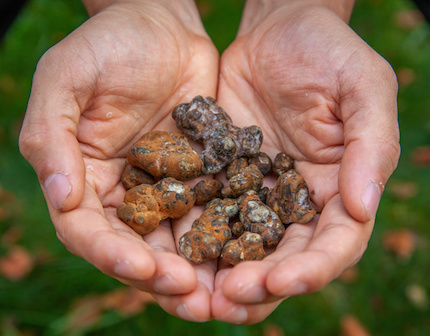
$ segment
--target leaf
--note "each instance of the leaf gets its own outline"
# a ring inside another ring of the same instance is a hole
[[[102,314],[102,301],[99,296],[95,295],[91,296],[88,296],[77,301],[73,306],[71,312],[68,317],[65,324],[64,329],[71,333],[75,331],[90,327],[94,325],[99,321]]]
[[[12,215],[13,214],[18,212],[22,207],[19,202],[19,201],[13,192],[3,189],[1,185],[0,186],[0,220],[4,220],[9,219]]]
[[[385,232],[382,238],[382,244],[383,248],[387,251],[392,252],[397,256],[402,259],[408,259],[416,249],[417,242],[417,238],[415,234],[411,230],[407,229],[399,229]]]
[[[406,296],[411,303],[416,307],[422,309],[426,309],[428,306],[428,295],[424,287],[420,285],[416,284],[411,284],[407,286],[406,291]]]
[[[351,283],[355,282],[358,278],[359,273],[358,272],[358,268],[355,266],[352,267],[347,269],[343,272],[341,274],[338,279],[343,282],[346,283]]]
[[[410,182],[405,182],[397,180],[391,179],[387,185],[386,188],[386,192],[395,198],[401,200],[409,199],[415,197],[418,193],[418,187],[416,183]]]
[[[415,9],[411,9],[409,10],[404,10],[397,12],[396,17],[396,22],[399,27],[406,29],[412,29],[423,22],[424,22],[424,17],[420,11]]]
[[[371,335],[357,318],[351,315],[347,315],[343,317],[342,316],[341,325],[341,336],[369,336]]]
[[[6,246],[10,246],[16,244],[22,236],[22,230],[15,226],[11,226],[7,231],[2,234],[1,239],[2,244]],[[1,207],[0,209],[0,214],[1,212]],[[0,215],[0,220],[1,218],[1,213]]]
[[[213,3],[208,1],[199,1],[196,3],[201,17],[203,19],[207,18],[214,10],[213,5]]]
[[[147,304],[156,302],[152,295],[146,292],[141,291],[133,287],[128,287],[126,288],[121,288],[106,294],[102,297],[103,303],[103,307],[108,310],[114,310],[125,316],[135,315],[143,311]]]
[[[0,258],[0,274],[6,278],[12,281],[18,281],[22,279],[28,275],[32,271],[34,267],[34,259],[28,251],[24,248],[20,246],[12,246],[9,250],[6,256]]]
[[[413,151],[412,156],[412,162],[417,165],[420,166],[426,166],[430,165],[430,147],[429,145],[427,146],[418,147]]]
[[[16,94],[19,88],[13,76],[9,74],[3,74],[0,78],[0,92],[1,92],[9,96],[12,95]]]
[[[277,325],[271,324],[265,327],[263,332],[263,336],[284,336],[285,334],[281,327]]]
[[[415,80],[416,76],[416,75],[413,69],[407,68],[402,68],[396,71],[398,82],[400,87],[404,87],[409,85]]]
[[[151,294],[144,292],[132,287],[125,287],[100,295],[92,295],[82,298],[74,304],[66,319],[65,325],[61,329],[70,333],[83,330],[94,326],[100,322],[106,311],[116,311],[121,315],[126,317],[138,314],[138,313],[142,312],[148,303],[154,303],[155,301]]]
[[[8,219],[10,217],[10,213],[6,208],[6,207],[1,204],[0,205],[0,221]]]

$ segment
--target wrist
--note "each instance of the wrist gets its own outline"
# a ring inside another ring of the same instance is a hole
[[[118,6],[127,7],[133,11],[140,11],[148,13],[151,13],[156,16],[167,12],[184,25],[188,30],[200,35],[207,36],[201,20],[200,15],[194,0],[156,0],[158,1],[150,0],[82,0],[82,2],[86,8],[89,15],[93,16],[111,5],[111,7]]]
[[[348,23],[353,9],[355,0],[247,0],[242,18],[242,22],[248,25],[259,21],[271,13],[278,10],[284,9],[295,10],[313,7],[325,8],[333,12],[341,18],[344,22]]]
[[[83,5],[86,9],[89,16],[93,16],[94,15],[114,2],[114,0],[82,0]]]
[[[200,22],[200,18],[198,10],[194,0],[159,0],[155,1],[149,0],[82,0],[82,2],[87,11],[89,16],[93,16],[110,5],[115,4],[131,5],[140,6],[155,6],[159,5],[167,9],[172,13],[186,20],[198,18]]]

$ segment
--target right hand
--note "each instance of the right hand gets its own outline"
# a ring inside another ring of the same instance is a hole
[[[172,225],[169,221],[162,222],[157,230],[142,238],[116,217],[116,208],[122,201],[125,190],[119,181],[127,150],[142,134],[157,129],[176,131],[175,123],[170,114],[174,107],[198,94],[215,96],[218,71],[218,53],[204,30],[194,3],[190,0],[136,1],[114,1],[44,54],[37,67],[27,111],[20,136],[20,150],[34,168],[41,184],[58,237],[71,252],[87,260],[103,272],[125,283],[154,294],[161,307],[171,314],[189,320],[202,321],[210,319],[210,298],[217,265],[193,266],[177,252],[178,239],[189,229],[192,221],[185,218]]]
[[[298,0],[268,1],[248,0],[237,38],[222,56],[217,100],[230,114],[237,126],[259,124],[265,137],[262,150],[274,158],[277,152],[286,152],[295,159],[295,168],[306,180],[318,215],[308,224],[291,224],[274,252],[261,261],[244,263],[218,271],[212,304],[213,318],[227,322],[241,324],[261,322],[285,299],[291,296],[307,294],[321,289],[361,258],[369,241],[383,187],[397,165],[400,152],[397,116],[397,84],[395,75],[389,64],[348,27],[345,16],[330,9],[343,1]]]

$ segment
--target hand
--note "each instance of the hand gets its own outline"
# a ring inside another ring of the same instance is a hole
[[[373,228],[376,212],[384,185],[396,166],[399,155],[399,141],[396,100],[397,90],[396,78],[389,64],[356,35],[336,13],[320,5],[313,5],[311,1],[287,1],[273,9],[248,1],[237,38],[221,58],[218,97],[219,104],[231,113],[234,122],[240,126],[256,124],[261,126],[265,137],[262,150],[274,157],[277,152],[284,151],[294,157],[296,170],[304,176],[319,214],[309,224],[292,224],[287,228],[285,236],[275,251],[262,261],[245,263],[218,271],[212,303],[212,311],[215,319],[238,324],[256,323],[268,316],[283,299],[319,290],[360,259],[365,250]]]
[[[177,131],[170,113],[175,106],[199,94],[215,96],[218,70],[218,53],[205,32],[194,3],[190,0],[172,1],[109,1],[110,4],[46,53],[38,64],[26,115],[20,137],[20,150],[34,168],[40,181],[58,237],[71,252],[87,260],[103,272],[125,283],[153,293],[162,307],[171,314],[190,320],[206,320],[210,318],[210,292],[213,288],[215,265],[192,267],[187,260],[177,254],[177,240],[189,227],[189,220],[178,221],[173,227],[169,221],[164,221],[156,231],[142,238],[116,217],[116,208],[122,201],[125,191],[119,181],[128,148],[144,133],[156,129]]]

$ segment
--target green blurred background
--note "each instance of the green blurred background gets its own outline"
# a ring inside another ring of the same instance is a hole
[[[34,171],[19,154],[17,140],[31,85],[31,78],[38,60],[43,53],[84,21],[87,16],[79,0],[31,0],[20,14],[0,46],[0,326],[0,335],[195,335],[200,334],[209,335],[359,335],[362,328],[372,335],[430,335],[429,282],[430,254],[429,242],[430,234],[430,173],[430,29],[411,2],[404,0],[358,0],[351,22],[353,29],[390,62],[399,77],[399,120],[401,128],[402,154],[398,168],[389,182],[378,213],[376,226],[367,251],[359,264],[318,293],[286,300],[264,322],[251,326],[236,326],[214,321],[202,324],[185,322],[168,315],[146,296],[139,295],[104,275],[84,261],[70,254],[57,240]],[[243,4],[241,0],[200,0],[198,4],[207,29],[220,51],[224,50],[234,38]]]

